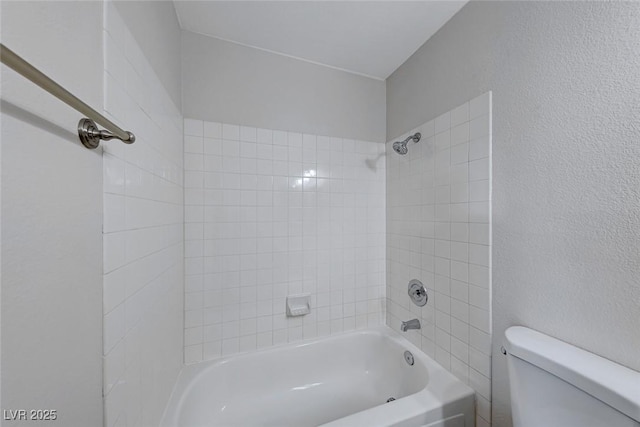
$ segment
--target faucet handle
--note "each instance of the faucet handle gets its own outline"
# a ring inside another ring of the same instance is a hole
[[[409,282],[408,287],[408,294],[410,298],[416,305],[421,307],[425,305],[428,300],[428,296],[425,287],[418,279],[414,279]]]

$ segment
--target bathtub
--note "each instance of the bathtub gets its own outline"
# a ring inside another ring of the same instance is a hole
[[[163,427],[236,426],[293,426],[358,427],[389,426],[474,427],[474,391],[385,325],[377,328],[358,331],[276,347],[257,352],[186,366],[179,376],[163,418]],[[415,364],[409,365],[404,356],[405,351],[411,352]]]

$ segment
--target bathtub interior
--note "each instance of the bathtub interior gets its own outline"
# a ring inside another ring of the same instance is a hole
[[[386,403],[390,397],[398,400],[416,393],[425,388],[429,381],[428,368],[418,360],[411,367],[404,359],[403,354],[406,348],[386,335],[371,331],[355,334],[348,334],[318,341],[240,356],[208,364],[189,380],[177,406],[177,424],[186,426],[217,425],[249,425],[316,426]]]

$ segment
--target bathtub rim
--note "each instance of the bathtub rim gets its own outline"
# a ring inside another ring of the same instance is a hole
[[[475,391],[459,379],[399,333],[383,323],[376,326],[342,332],[337,334],[311,338],[290,343],[283,343],[268,347],[216,358],[183,366],[164,409],[160,427],[177,427],[179,423],[179,410],[196,378],[215,368],[222,366],[231,361],[236,361],[252,357],[259,353],[264,354],[276,353],[285,349],[299,348],[322,342],[336,341],[349,335],[364,335],[384,337],[390,340],[395,344],[412,352],[416,361],[420,361],[427,370],[428,380],[426,386],[415,393],[401,398],[388,404],[397,410],[390,411],[388,405],[381,405],[351,414],[345,417],[322,424],[322,426],[349,426],[348,422],[354,422],[366,412],[373,412],[374,419],[390,425],[397,421],[397,414],[401,412],[403,416],[419,417],[421,413],[445,406],[452,402],[463,401],[475,401]],[[450,386],[445,389],[437,387],[443,385]],[[341,420],[346,420],[347,424],[343,424]],[[179,398],[176,393],[182,393]]]

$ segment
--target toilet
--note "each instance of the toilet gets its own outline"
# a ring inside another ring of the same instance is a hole
[[[640,373],[554,338],[521,326],[507,328],[503,345],[507,356],[513,427],[640,427]]]

